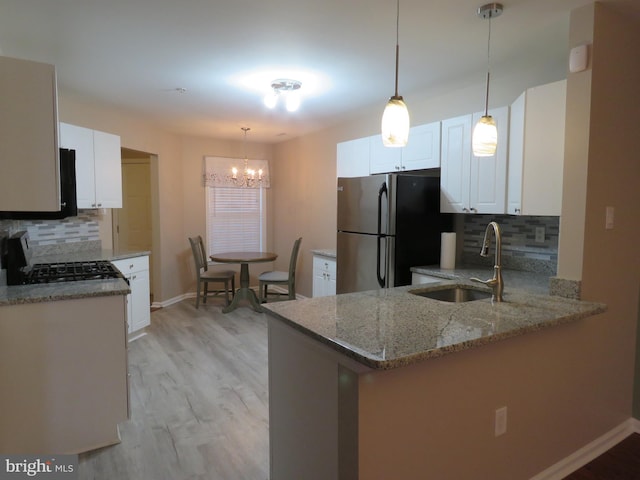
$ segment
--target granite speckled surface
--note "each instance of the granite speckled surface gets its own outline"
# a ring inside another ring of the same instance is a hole
[[[530,293],[517,289],[505,289],[504,303],[492,303],[490,299],[461,303],[451,303],[428,299],[408,293],[412,290],[426,291],[439,289],[452,285],[473,285],[465,280],[445,280],[426,286],[412,286],[284,302],[263,304],[267,313],[308,336],[373,369],[392,369],[531,332],[582,319],[606,311],[606,305]]]
[[[506,269],[502,268],[502,273],[506,291],[514,289],[523,290],[530,293],[543,294],[548,294],[550,278],[547,274],[534,272]],[[411,271],[417,273],[453,280],[466,280],[475,277],[484,280],[492,278],[493,274],[493,266],[488,267],[473,265],[466,265],[450,270],[438,268],[440,266],[432,266],[412,267]]]
[[[91,297],[114,295],[125,295],[130,293],[129,286],[125,280],[121,279],[108,279],[106,280],[91,280],[34,285],[6,286],[0,287],[0,306],[42,302],[64,300]]]
[[[336,258],[336,250],[334,249],[312,249],[311,252],[312,254],[317,255],[323,256],[325,257]]]

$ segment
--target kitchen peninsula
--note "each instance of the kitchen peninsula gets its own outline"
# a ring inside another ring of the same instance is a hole
[[[412,294],[466,284],[465,281],[444,281],[423,286],[412,286],[264,305],[269,315],[269,369],[271,478],[316,480],[344,479],[482,478],[509,479],[509,462],[521,462],[522,478],[529,478],[547,466],[536,464],[535,456],[518,456],[535,431],[536,414],[544,416],[549,386],[567,384],[567,380],[557,378],[565,361],[562,343],[570,341],[582,322],[607,309],[604,305],[529,293],[515,289],[505,289],[505,303],[493,303],[488,299],[459,303],[442,302]],[[494,411],[505,406],[509,408],[509,427],[506,434],[494,435]]]

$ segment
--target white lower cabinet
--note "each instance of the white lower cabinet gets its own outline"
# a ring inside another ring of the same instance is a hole
[[[313,279],[312,296],[314,297],[331,296],[336,294],[336,259],[319,255],[313,255]]]
[[[128,333],[132,333],[144,328],[150,324],[150,296],[149,263],[147,255],[111,261],[123,274],[129,282],[131,292],[127,297],[127,311]]]

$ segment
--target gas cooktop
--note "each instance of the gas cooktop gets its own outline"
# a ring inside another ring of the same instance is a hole
[[[68,262],[40,264],[34,264],[31,269],[27,274],[25,280],[25,284],[37,284],[74,281],[104,279],[124,278],[121,272],[108,261],[104,260],[90,261]]]

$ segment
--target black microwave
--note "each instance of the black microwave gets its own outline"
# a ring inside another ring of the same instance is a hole
[[[58,211],[45,212],[11,211],[0,211],[0,220],[5,219],[21,219],[30,220],[61,219],[74,216],[77,216],[76,174],[75,165],[75,150],[65,149],[59,149],[60,173],[61,209]]]

